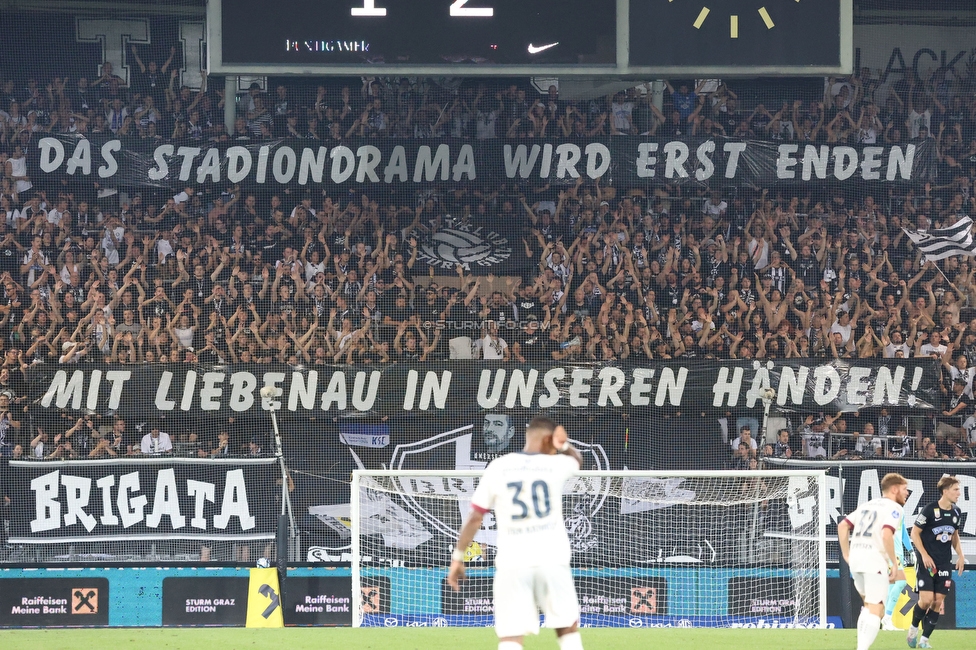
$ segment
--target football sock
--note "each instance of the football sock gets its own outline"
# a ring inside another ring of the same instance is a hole
[[[930,637],[938,622],[940,615],[938,611],[934,610],[930,610],[926,615],[923,621],[922,636],[926,638]]]
[[[510,641],[500,641],[498,645],[498,650],[522,650],[522,644],[516,642]]]
[[[891,616],[894,612],[895,607],[900,596],[903,590],[906,585],[906,581],[897,581],[891,585],[885,605],[885,612],[887,616]]]
[[[912,627],[918,627],[924,617],[927,610],[922,609],[920,606],[916,605],[913,610],[912,621]]]
[[[580,633],[578,631],[570,633],[558,637],[558,643],[561,650],[583,650],[583,647]]]
[[[870,612],[867,608],[863,608],[857,622],[857,650],[868,650],[875,640],[879,633],[881,620],[878,616]]]

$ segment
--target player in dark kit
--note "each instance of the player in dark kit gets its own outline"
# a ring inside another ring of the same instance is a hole
[[[911,536],[916,556],[918,602],[913,611],[913,620],[907,639],[909,647],[930,648],[929,639],[938,621],[943,602],[952,585],[952,549],[956,549],[957,559],[955,566],[960,576],[963,572],[966,560],[962,550],[958,530],[961,524],[961,511],[955,505],[961,494],[959,481],[953,476],[942,476],[937,485],[940,495],[939,500],[928,505],[917,515]],[[921,637],[918,627],[922,622]]]

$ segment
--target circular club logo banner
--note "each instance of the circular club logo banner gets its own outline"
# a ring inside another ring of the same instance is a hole
[[[513,252],[508,238],[490,229],[463,224],[459,224],[426,233],[415,233],[422,241],[418,251],[418,259],[435,268],[453,269],[460,263],[467,271],[478,267],[488,270],[508,263]]]

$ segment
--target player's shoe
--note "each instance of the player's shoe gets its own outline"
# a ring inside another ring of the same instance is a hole
[[[909,628],[907,636],[907,641],[908,647],[912,648],[916,648],[919,631],[920,630],[916,627],[913,626]]]
[[[896,631],[897,629],[893,623],[892,616],[890,615],[885,615],[881,621],[882,629],[886,631]]]
[[[920,648],[930,648],[934,647],[928,642],[930,641],[926,638],[923,637],[919,639],[917,647]]]

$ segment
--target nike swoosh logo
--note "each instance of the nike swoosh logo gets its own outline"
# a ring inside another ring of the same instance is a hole
[[[560,43],[557,42],[552,43],[540,46],[535,46],[530,43],[528,46],[528,52],[531,54],[535,54],[554,47]]]

